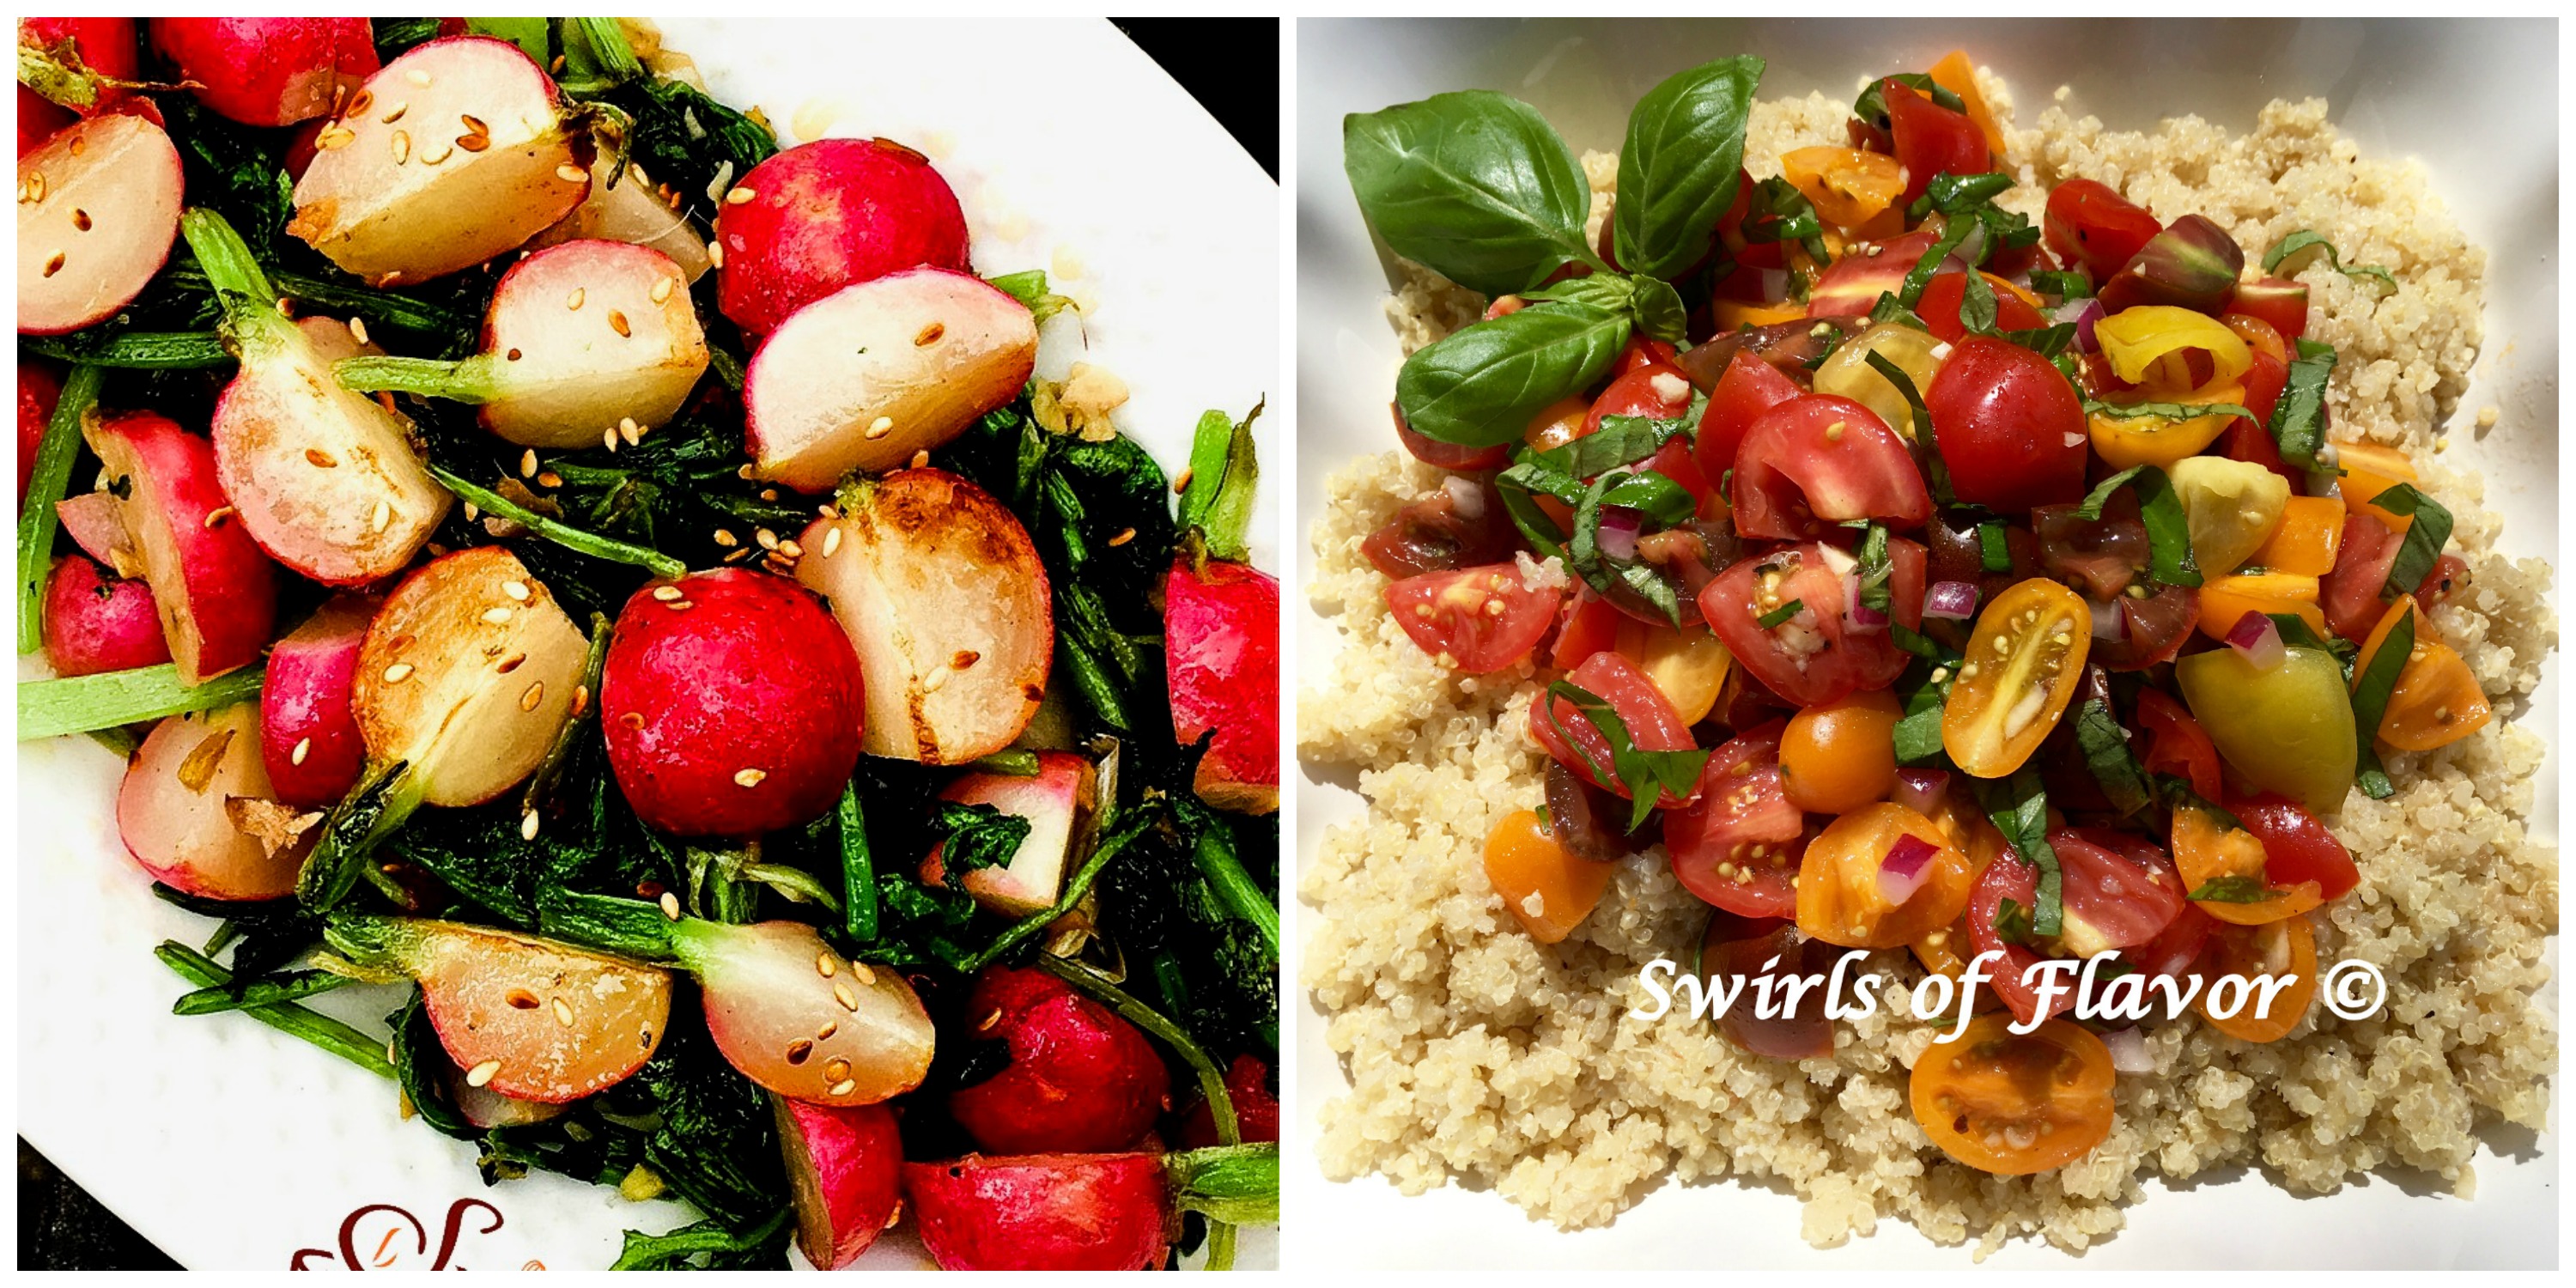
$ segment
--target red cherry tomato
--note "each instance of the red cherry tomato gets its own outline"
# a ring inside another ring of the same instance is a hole
[[[1411,455],[1427,464],[1456,472],[1475,472],[1500,469],[1509,462],[1510,443],[1483,447],[1472,447],[1435,440],[1411,430],[1398,405],[1390,404],[1399,441]]]
[[[1652,680],[1629,659],[1612,649],[1594,653],[1566,677],[1575,685],[1607,702],[1624,725],[1635,748],[1646,751],[1687,751],[1696,747],[1689,728]],[[1614,770],[1611,746],[1589,719],[1569,701],[1557,697],[1530,714],[1529,726],[1535,739],[1572,773],[1627,800],[1632,794],[1624,782],[1594,771],[1595,762],[1604,770]],[[1669,788],[1664,789],[1659,803],[1666,808],[1680,807],[1700,798],[1696,786],[1688,797],[1677,798]]]
[[[1786,539],[1815,538],[1845,520],[1877,519],[1899,528],[1918,528],[1931,516],[1931,499],[1907,445],[1868,408],[1848,399],[1827,395],[1806,395],[1768,410],[1752,424],[1739,448],[1731,493],[1738,533],[1748,536]]]
[[[2218,922],[2186,899],[2173,921],[2151,941],[2123,953],[2123,958],[2140,971],[2153,976],[2182,976],[2190,971]]]
[[[1524,585],[1516,564],[1498,563],[1416,576],[1390,583],[1384,594],[1399,626],[1427,654],[1448,656],[1460,670],[1479,675],[1511,666],[1530,654],[1554,620],[1562,592],[1556,589],[1534,590]]]
[[[1647,462],[1645,468],[1650,472],[1661,473],[1683,487],[1695,498],[1697,514],[1703,519],[1716,518],[1724,498],[1700,469],[1694,445],[1687,435],[1677,435],[1665,442]]]
[[[2287,363],[2260,346],[2253,347],[2253,363],[2241,379],[2244,390],[2243,406],[2257,414],[2257,419],[2234,418],[2220,441],[2221,452],[2230,459],[2258,464],[2289,481],[2296,489],[2302,482],[2301,476],[2286,463],[2267,425],[2287,381]]]
[[[1988,864],[1972,889],[1966,916],[1971,943],[1976,954],[1999,953],[2002,958],[1987,965],[1992,987],[2017,1020],[2028,1023],[2040,1012],[2038,993],[2024,972],[2047,957],[2029,944],[2006,941],[1995,925],[2007,898],[2026,913],[2036,906],[2036,869],[2009,850]],[[2072,998],[2060,992],[2045,1014],[2052,1015],[2071,1009]]]
[[[1613,380],[1593,402],[1577,438],[1597,433],[1606,416],[1634,416],[1663,419],[1681,416],[1688,408],[1693,393],[1689,381],[1680,370],[1667,364],[1654,363],[1636,367]]]
[[[2348,515],[2334,568],[2319,581],[2319,605],[2332,631],[2357,643],[2365,641],[2387,607],[2380,594],[2403,543],[2403,537],[2371,514],[2355,512]]]
[[[2264,845],[2266,882],[2276,886],[2294,886],[2303,881],[2317,881],[2321,898],[2330,901],[2352,891],[2359,883],[2359,874],[2350,853],[2333,834],[2301,805],[2277,794],[2266,792],[2245,800],[2230,800],[2224,807]]]
[[[2082,265],[2098,286],[2125,265],[2163,228],[2154,216],[2099,181],[2073,178],[2055,187],[2046,203],[2043,232],[2045,244],[2064,261]]]
[[[2172,860],[2160,849],[2136,835],[2108,829],[2060,830],[2048,838],[2061,868],[2063,905],[2067,915],[2080,919],[2102,946],[2127,949],[2151,942],[2171,924],[2187,901]]]
[[[1839,550],[1814,542],[1787,547],[1733,564],[1705,587],[1697,601],[1705,619],[1747,673],[1775,694],[1800,707],[1828,704],[1863,688],[1885,688],[1902,673],[1909,656],[1894,644],[1885,628],[1863,628],[1848,616],[1850,573],[1835,570],[1850,557]],[[1891,617],[1911,629],[1920,625],[1925,559],[1922,545],[1899,537],[1889,542]],[[1797,612],[1777,626],[1763,627],[1760,620],[1793,602],[1801,604]]]
[[[2157,689],[2141,690],[2136,709],[2136,723],[2147,741],[2141,765],[2150,774],[2166,774],[2184,778],[2201,798],[2215,801],[2221,788],[2222,763],[2213,742],[2181,704]]]
[[[1696,896],[1720,908],[1746,916],[1793,917],[1797,900],[1793,883],[1805,848],[1805,815],[1786,799],[1778,767],[1778,752],[1787,722],[1775,719],[1725,742],[1710,756],[1700,778],[1697,804],[1665,813],[1662,830],[1676,879]]]
[[[2119,601],[2123,631],[2111,639],[2096,641],[2089,657],[2109,671],[2139,671],[2172,659],[2191,637],[2200,617],[2197,593],[2186,587],[2164,586],[2145,599],[2123,595]]]
[[[2262,319],[2284,338],[2294,339],[2303,336],[2308,318],[2307,300],[2303,290],[2249,290],[2238,292],[2229,306],[2232,310]],[[2287,288],[2295,285],[2267,276],[2261,282],[2262,286]]]
[[[1867,316],[1881,294],[1895,293],[1907,276],[1939,238],[1937,234],[1918,230],[1877,246],[1875,253],[1848,253],[1823,271],[1809,290],[1808,318]]]
[[[2466,585],[2467,564],[2458,555],[2444,554],[2438,559],[2434,568],[2413,592],[2422,611],[2428,614],[2451,596],[2457,589]]]
[[[1586,585],[1578,584],[1571,599],[1567,601],[1562,623],[1549,656],[1550,664],[1560,670],[1571,671],[1592,654],[1614,646],[1618,627],[1625,615]]]
[[[2007,512],[2080,501],[2086,490],[2085,474],[2089,441],[2081,398],[2056,366],[2030,349],[1992,337],[1974,336],[1958,341],[1924,395],[1940,451],[1958,500]]]
[[[1632,335],[1611,370],[1612,377],[1624,376],[1642,367],[1658,365],[1670,367],[1678,354],[1672,344],[1641,335]]]
[[[1771,408],[1802,395],[1802,389],[1770,363],[1744,349],[1738,349],[1712,391],[1698,428],[1695,448],[1703,477],[1715,484],[1735,465],[1740,443],[1754,421]]]
[[[1739,916],[1722,907],[1714,912],[1703,934],[1699,965],[1703,978],[1713,986],[1723,979],[1730,990],[1741,980],[1740,999],[1717,1020],[1720,1031],[1737,1046],[1754,1055],[1792,1060],[1831,1055],[1833,1047],[1833,1023],[1824,1016],[1825,992],[1838,951],[1833,945],[1801,936],[1793,922],[1779,918]],[[1769,1018],[1760,1014],[1756,981],[1766,978],[1805,977],[1817,981],[1791,1005],[1783,1005]]]
[[[1891,80],[1881,82],[1883,98],[1889,111],[1895,156],[1904,169],[1908,183],[1902,199],[1907,204],[1922,196],[1935,176],[1944,172],[1956,175],[1983,174],[1993,168],[1984,132],[1964,114],[1940,106],[1919,92]]]
[[[1968,274],[1954,270],[1934,274],[1918,301],[1916,311],[1936,338],[1955,343],[1968,333],[1960,315]],[[1996,310],[1994,329],[2006,331],[2035,329],[2046,324],[2046,318],[2010,291],[1995,288]]]

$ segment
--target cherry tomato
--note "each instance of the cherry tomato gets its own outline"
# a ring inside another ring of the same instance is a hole
[[[1910,1078],[1910,1104],[1919,1124],[1943,1152],[1961,1163],[1996,1175],[2025,1175],[2052,1170],[2083,1158],[2107,1138],[2113,1123],[2115,1073],[2108,1050],[2097,1036],[2072,1022],[2051,1020],[2027,1035],[2013,1033],[2004,1015],[1977,1016],[1957,1038],[1934,1043],[1917,1061]]]
[[[1665,813],[1662,831],[1676,879],[1696,896],[1717,907],[1746,916],[1789,917],[1796,911],[1794,881],[1804,847],[1804,814],[1788,802],[1779,782],[1778,751],[1786,724],[1777,719],[1736,736],[1713,752],[1702,771],[1697,804]]]
[[[2028,918],[2036,907],[2036,868],[2020,859],[2017,852],[2007,850],[2005,856],[1987,865],[1973,886],[1965,916],[1973,954],[1998,953],[2001,957],[1988,968],[1992,989],[2016,1018],[2026,1022],[2039,1012],[2040,996],[2025,972],[2049,956],[2032,943],[2007,940],[1997,923],[2008,899]],[[2049,1015],[2071,1008],[2074,1000],[2062,994],[2052,996]]]
[[[1558,632],[1548,660],[1555,669],[1570,671],[1595,652],[1613,647],[1619,627],[1625,616],[1586,585],[1577,582],[1571,598],[1567,600]]]
[[[1718,483],[1735,464],[1740,443],[1755,420],[1771,408],[1801,396],[1803,390],[1771,364],[1746,349],[1738,349],[1712,391],[1698,427],[1695,447],[1700,472],[1711,484]]]
[[[2053,188],[2046,204],[2043,232],[2044,243],[2063,260],[2083,266],[2098,286],[2130,261],[2163,227],[2152,215],[2102,183],[2087,179],[2071,179]]]
[[[1757,981],[1764,978],[1811,977],[1823,983],[1829,979],[1835,953],[1830,945],[1802,937],[1791,922],[1776,918],[1739,916],[1721,908],[1714,911],[1700,941],[1699,972],[1714,993],[1717,985],[1743,981],[1735,1002],[1717,1019],[1721,1033],[1742,1050],[1768,1058],[1796,1060],[1831,1055],[1834,1043],[1832,1022],[1824,1017],[1825,996],[1822,986],[1809,988],[1794,1007],[1782,1006],[1773,1017],[1759,1015]]]
[[[1641,335],[1631,335],[1619,358],[1615,360],[1610,373],[1614,379],[1644,367],[1657,366],[1672,367],[1677,355],[1676,347],[1664,341]]]
[[[1501,469],[1509,461],[1509,444],[1503,444],[1486,447],[1472,447],[1440,441],[1412,431],[1398,406],[1391,404],[1398,438],[1409,454],[1427,464],[1457,472],[1475,472]]]
[[[2255,926],[2216,926],[2203,955],[2200,972],[2205,984],[2193,1003],[2202,1016],[2223,1033],[2247,1042],[2268,1043],[2288,1035],[2305,1018],[2315,999],[2317,976],[2313,929],[2303,915]],[[2221,1018],[2213,1009],[2212,989],[2221,979],[2232,976],[2250,980],[2259,975],[2289,979],[2265,1004],[2261,987],[2247,989],[2243,1003],[2232,1016]]]
[[[1561,942],[1588,917],[1617,870],[1611,864],[1595,862],[1571,854],[1545,829],[1536,811],[1522,810],[1505,817],[1488,838],[1483,857],[1489,881],[1511,914],[1532,938],[1544,943]]]
[[[2090,613],[2081,597],[2056,582],[2034,577],[2009,589],[1981,612],[1943,709],[1943,746],[1960,769],[1976,777],[2005,777],[2026,762],[2063,715],[2082,676],[2090,643]]]
[[[1901,203],[1908,204],[1922,196],[1935,176],[1944,173],[1963,176],[1988,172],[1993,169],[1987,140],[1977,125],[1964,114],[1940,106],[1919,92],[1891,80],[1881,82],[1882,96],[1888,108],[1895,155],[1907,178]]]
[[[1954,343],[1968,333],[1961,315],[1967,274],[1953,270],[1934,274],[1919,299],[1916,312],[1937,339]],[[2046,325],[2047,319],[2008,289],[1995,288],[1996,311],[1994,325],[1995,330],[2028,330]]]
[[[2141,972],[2154,976],[2177,977],[2188,973],[2197,962],[2210,935],[2220,924],[2201,910],[2199,905],[2185,899],[2173,921],[2153,940],[2123,954],[2125,960]]]
[[[1695,746],[1689,728],[1651,680],[1633,662],[1615,651],[1606,650],[1592,654],[1567,677],[1573,684],[1608,703],[1637,749],[1651,752],[1692,750]],[[1624,799],[1632,798],[1628,786],[1616,778],[1611,745],[1590,719],[1564,698],[1553,698],[1540,710],[1533,710],[1528,724],[1535,739],[1570,772]],[[1661,794],[1659,804],[1672,808],[1699,799],[1696,787],[1688,797],[1676,798],[1668,787]]]
[[[2030,516],[2041,547],[2041,564],[2050,577],[2079,582],[2081,591],[2103,602],[2121,594],[2150,565],[2151,547],[2133,490],[2121,489],[2105,505],[2098,520],[2081,519],[2074,504],[2036,507]]]
[[[1790,800],[1804,810],[1829,814],[1846,814],[1885,797],[1897,781],[1892,732],[1904,712],[1892,693],[1884,689],[1866,689],[1827,704],[1804,708],[1789,722],[1780,753],[1782,784]]]
[[[2300,878],[2291,881],[2289,871],[2270,872],[2267,847],[2254,833],[2242,827],[2229,828],[2206,808],[2187,804],[2172,810],[2172,853],[2187,895],[2214,919],[2237,925],[2259,925],[2295,916],[2323,904],[2322,883],[2312,855],[2303,855],[2304,863],[2294,863]]]
[[[2286,339],[2295,339],[2304,335],[2308,311],[2305,288],[2296,283],[2265,277],[2252,287],[2240,287],[2229,306],[2238,312],[2260,318]]]
[[[1848,399],[1808,394],[1768,410],[1752,424],[1739,449],[1731,493],[1737,530],[1747,536],[1788,539],[1813,538],[1845,520],[1877,519],[1899,528],[1919,527],[1931,516],[1931,501],[1919,471],[1903,440],[1866,407]]]
[[[1941,454],[1958,500],[2007,512],[2083,500],[2089,441],[2081,398],[2054,365],[2033,351],[2003,340],[1977,335],[1958,341],[1924,396]]]
[[[1636,367],[1612,380],[1600,396],[1593,401],[1578,436],[1587,436],[1598,431],[1606,416],[1635,416],[1661,419],[1681,416],[1692,400],[1692,388],[1686,376],[1677,368],[1661,362]]]
[[[1851,557],[1837,548],[1810,542],[1737,562],[1708,584],[1697,601],[1705,620],[1736,659],[1739,668],[1791,705],[1812,706],[1829,703],[1859,689],[1887,687],[1902,673],[1910,655],[1897,648],[1883,628],[1863,628],[1849,618],[1847,579],[1854,577]],[[1898,537],[1889,542],[1891,618],[1914,630],[1920,626],[1923,583],[1923,547]],[[1798,610],[1774,627],[1761,626],[1761,618],[1787,606],[1797,600]]]
[[[1663,444],[1644,466],[1647,470],[1665,475],[1691,493],[1695,502],[1695,511],[1701,518],[1714,519],[1724,513],[1724,499],[1700,468],[1694,445],[1688,435],[1676,435]]]
[[[2063,944],[2074,956],[2089,957],[2108,949],[2130,949],[2154,940],[2179,916],[2186,902],[2180,878],[2168,856],[2141,837],[2109,829],[2057,830],[2048,836],[2062,873]]]
[[[2216,801],[2221,790],[2221,760],[2213,742],[2181,704],[2158,689],[2141,690],[2136,707],[2136,723],[2148,742],[2141,758],[2142,767],[2151,774],[2168,774],[2184,778],[2197,796]]]
[[[1524,434],[1524,442],[1534,450],[1542,451],[1551,450],[1582,436],[1586,432],[1590,403],[1583,398],[1570,396],[1549,405],[1533,416]]]
[[[2357,642],[2365,641],[2387,611],[2387,601],[2380,596],[2403,543],[2403,537],[2369,513],[2353,512],[2347,516],[2334,568],[2319,583],[2319,606],[2329,627],[2338,635]]]
[[[1795,891],[1799,929],[1814,938],[1846,947],[1887,948],[1903,946],[1955,921],[1967,904],[1973,880],[1968,859],[1929,818],[1905,806],[1882,801],[1841,816],[1810,842],[1802,858]],[[1935,847],[1920,884],[1901,904],[1889,901],[1879,874],[1888,853],[1908,835]]]
[[[2090,657],[2109,671],[2139,671],[2173,659],[2200,620],[2199,599],[2190,588],[2166,585],[2144,599],[2125,594],[2120,600],[2122,632],[2109,640],[2097,640]]]
[[[2457,555],[2445,554],[2438,559],[2434,568],[2413,593],[2422,611],[2428,613],[2448,600],[2457,590],[2466,586],[2468,579],[2466,562]]]
[[[1462,509],[1457,496],[1445,488],[1399,510],[1393,519],[1365,540],[1361,551],[1373,566],[1390,577],[1399,579],[1466,566],[1510,559],[1519,538],[1493,489],[1479,484],[1478,499]]]
[[[1524,585],[1516,564],[1498,563],[1412,577],[1390,583],[1384,594],[1398,625],[1424,651],[1474,675],[1510,667],[1530,654],[1554,619],[1562,591],[1555,589],[1538,590]]]
[[[2355,889],[2360,877],[2350,853],[2333,833],[2297,802],[2268,791],[2245,800],[2230,800],[2226,807],[2263,845],[2268,878],[2286,886],[2314,880],[2321,898],[2330,902]]]
[[[1919,230],[1880,244],[1871,252],[1846,254],[1824,270],[1810,287],[1807,316],[1811,318],[1842,317],[1864,317],[1872,311],[1880,295],[1896,292],[1924,254],[1940,240],[1937,233]]]

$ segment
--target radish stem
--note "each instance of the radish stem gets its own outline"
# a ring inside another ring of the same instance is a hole
[[[1259,929],[1275,964],[1279,953],[1278,913],[1265,892],[1242,866],[1237,856],[1231,832],[1221,818],[1211,817],[1201,832],[1193,849],[1194,859],[1226,909]]]
[[[18,738],[23,741],[116,728],[185,713],[215,709],[258,697],[265,669],[241,669],[191,687],[181,682],[175,663],[74,678],[18,684]]]
[[[406,764],[373,767],[322,823],[323,834],[299,873],[297,897],[309,909],[327,912],[345,900],[362,874],[397,899],[401,891],[366,857],[421,806],[425,788]]]
[[[42,607],[58,522],[56,504],[64,497],[81,440],[83,421],[96,404],[102,376],[98,367],[81,364],[71,370],[41,440],[18,525],[20,597],[18,642],[21,655],[36,652],[42,645]],[[25,733],[26,686],[21,686],[21,738],[32,736]]]
[[[488,403],[501,396],[491,363],[480,355],[457,361],[418,358],[366,356],[343,359],[334,364],[334,375],[343,387],[359,392],[395,391],[473,404]]]
[[[873,862],[865,834],[864,820],[854,780],[846,784],[838,806],[837,819],[843,865],[844,902],[843,907],[844,925],[853,941],[864,946],[877,940],[879,910]]]
[[[325,971],[298,971],[290,974],[254,982],[237,990],[230,984],[209,986],[182,996],[172,1008],[175,1015],[199,1015],[235,1010],[250,1010],[289,1002],[344,987],[357,981]]]
[[[651,549],[619,542],[570,527],[510,501],[492,491],[473,484],[439,465],[429,464],[431,474],[457,496],[492,515],[514,522],[564,547],[592,557],[643,567],[664,579],[676,579],[686,575],[688,567],[679,560]]]
[[[451,343],[471,338],[479,328],[478,320],[401,294],[326,281],[280,270],[268,276],[273,286],[285,297],[326,311],[364,317],[372,327],[386,327]],[[213,290],[204,272],[193,262],[181,262],[166,269],[163,280],[182,289]]]
[[[285,344],[294,333],[293,323],[275,307],[280,296],[244,240],[221,215],[203,207],[188,210],[181,219],[181,231],[224,311],[220,332],[237,356],[270,351]]]
[[[231,364],[234,358],[223,346],[220,335],[212,331],[126,332],[100,343],[73,344],[57,338],[22,337],[22,343],[28,351],[59,360],[123,370],[170,370],[211,368]]]
[[[546,793],[551,789],[577,742],[579,734],[595,717],[597,702],[587,702],[563,724],[545,757],[531,775],[523,797],[523,815],[536,813]],[[593,613],[590,646],[583,665],[578,693],[598,694],[601,688],[601,674],[613,629],[605,614]]]
[[[295,1003],[285,1002],[248,1008],[244,1014],[390,1079],[395,1073],[382,1045],[350,1026]],[[230,984],[231,972],[176,941],[166,941],[154,950],[155,956],[188,981],[203,988]]]

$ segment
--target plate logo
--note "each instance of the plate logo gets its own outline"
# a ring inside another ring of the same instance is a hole
[[[436,1271],[469,1269],[456,1261],[460,1240],[470,1235],[488,1235],[501,1229],[505,1221],[499,1209],[481,1198],[457,1198],[448,1209],[434,1258],[427,1226],[407,1209],[388,1203],[369,1204],[351,1211],[339,1226],[335,1249],[305,1248],[294,1252],[289,1268],[299,1271],[332,1268],[356,1271],[424,1268]],[[520,1269],[544,1270],[542,1261],[529,1260]],[[479,1223],[468,1230],[469,1219]]]

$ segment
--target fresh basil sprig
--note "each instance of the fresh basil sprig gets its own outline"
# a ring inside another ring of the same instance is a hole
[[[1822,238],[1823,224],[1811,201],[1784,178],[1776,176],[1759,182],[1750,198],[1743,226],[1744,241],[1752,244],[1796,241],[1820,267],[1831,264],[1831,257]]]
[[[1607,371],[1627,341],[1632,326],[1626,316],[1571,302],[1548,302],[1474,324],[1414,353],[1405,363],[1397,380],[1397,403],[1413,431],[1439,441],[1481,447],[1511,442],[1525,434],[1530,418],[1547,405],[1589,385]]]
[[[2285,386],[2267,426],[2285,462],[2307,472],[2319,469],[2317,455],[2324,441],[2326,387],[2337,360],[2336,351],[2329,345],[2300,338],[2296,343],[2298,356],[2288,364]]]
[[[2383,283],[2393,292],[2399,285],[2392,273],[2383,266],[2373,264],[2347,265],[2341,262],[2339,251],[2323,234],[2303,228],[2287,234],[2264,254],[2261,263],[2264,273],[2272,273],[2289,258],[2312,248],[2321,248],[2328,265],[2336,271],[2350,278],[2371,278]]]
[[[2378,596],[2385,602],[2413,591],[2430,575],[2453,529],[2455,520],[2447,509],[2411,484],[2399,483],[2370,499],[2371,504],[2394,515],[2414,516]]]
[[[1687,309],[1678,292],[1664,280],[1642,276],[1598,273],[1572,278],[1520,293],[1523,300],[1572,302],[1628,316],[1636,330],[1656,339],[1675,345],[1687,344]]]
[[[1700,65],[1672,76],[1648,92],[1631,111],[1619,166],[1618,198],[1613,213],[1614,245],[1623,268],[1648,277],[1668,280],[1693,267],[1707,253],[1711,231],[1734,198],[1740,179],[1746,123],[1765,62],[1757,56],[1740,55]]]
[[[1344,166],[1365,216],[1390,248],[1471,289],[1493,296],[1534,287],[1567,262],[1599,264],[1584,236],[1590,205],[1590,186],[1572,151],[1533,107],[1501,93],[1470,89],[1344,118]]]
[[[2395,790],[2376,752],[2376,736],[2395,686],[2413,652],[2418,614],[2411,610],[2400,617],[2360,675],[2351,697],[2359,747],[2356,769],[2357,785],[2373,799],[2387,799]]]
[[[1681,751],[1648,751],[1637,748],[1625,724],[1610,703],[1567,679],[1551,683],[1542,699],[1546,717],[1561,738],[1579,754],[1600,782],[1617,781],[1628,788],[1632,799],[1631,833],[1643,824],[1667,791],[1677,798],[1687,798],[1695,788],[1711,751],[1704,749]],[[1556,701],[1565,701],[1590,723],[1609,746],[1613,764],[1604,768],[1585,745],[1571,737],[1556,710]]]
[[[1870,523],[1859,551],[1856,570],[1858,581],[1857,602],[1884,615],[1891,614],[1892,594],[1889,584],[1892,574],[1892,562],[1889,552],[1889,531],[1884,525]]]

